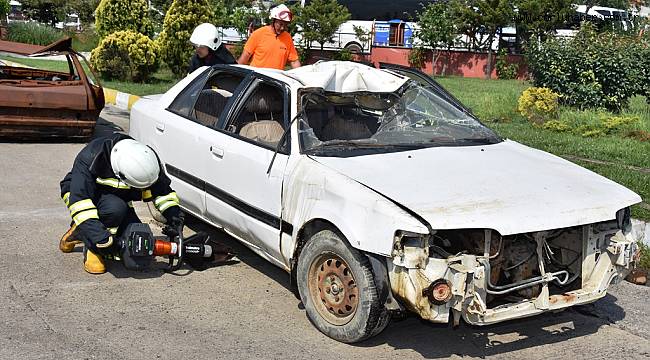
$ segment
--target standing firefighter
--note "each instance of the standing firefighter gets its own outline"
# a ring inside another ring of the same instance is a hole
[[[132,200],[153,201],[155,206],[172,225],[183,223],[177,195],[170,187],[170,181],[160,169],[159,161],[153,150],[125,135],[116,133],[108,137],[92,140],[77,156],[71,170],[60,183],[62,198],[69,210],[73,220],[70,228],[61,238],[59,246],[61,251],[65,253],[72,252],[76,244],[84,242],[84,270],[92,274],[100,274],[107,271],[102,257],[111,256],[118,253],[117,239],[130,223],[141,223],[133,208]]]
[[[291,36],[287,31],[289,23],[292,21],[293,15],[289,8],[284,5],[280,5],[271,9],[270,14],[271,24],[260,28],[253,32],[246,43],[242,54],[238,60],[238,64],[247,65],[250,60],[250,65],[255,67],[270,68],[284,70],[287,60],[293,69],[301,66],[296,49]]]
[[[219,36],[217,28],[213,25],[208,23],[203,23],[196,27],[191,35],[190,40],[196,50],[195,54],[191,57],[187,73],[191,73],[198,68],[204,66],[210,66],[220,64],[236,64],[235,58],[232,55],[224,46]]]

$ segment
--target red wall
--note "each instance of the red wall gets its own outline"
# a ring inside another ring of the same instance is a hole
[[[437,61],[435,74],[440,74],[443,68],[443,64],[448,61],[447,69],[446,75],[453,75],[476,78],[484,78],[487,70],[487,53],[479,53],[460,51],[451,51],[448,59],[445,51]],[[386,62],[409,66],[408,57],[410,50],[405,48],[373,47],[371,54],[365,58],[374,63]],[[518,78],[523,79],[527,77],[527,68],[522,55],[508,55],[508,63],[520,63]],[[432,73],[432,54],[428,53],[425,66],[422,70],[430,74]],[[493,65],[492,77],[497,79],[496,69]],[[496,55],[493,53],[493,64],[496,63]]]

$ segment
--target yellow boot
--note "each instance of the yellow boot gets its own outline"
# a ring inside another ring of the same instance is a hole
[[[61,237],[59,245],[59,249],[64,253],[69,253],[73,251],[76,245],[83,242],[75,238],[76,224],[73,223],[68,231]]]
[[[96,254],[89,250],[85,249],[84,252],[84,270],[91,274],[102,274],[106,272],[106,267],[102,257]]]

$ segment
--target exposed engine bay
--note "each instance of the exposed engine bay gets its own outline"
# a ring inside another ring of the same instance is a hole
[[[433,322],[447,322],[453,312],[453,322],[457,325],[461,317],[471,324],[483,325],[591,302],[605,296],[609,283],[621,281],[637,260],[638,250],[629,232],[629,226],[619,220],[531,233],[502,236],[495,231],[488,229],[442,230],[428,236],[404,233],[397,235],[393,253],[393,261],[389,263],[389,275],[393,294],[410,310]]]

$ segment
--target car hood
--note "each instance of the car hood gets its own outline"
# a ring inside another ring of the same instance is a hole
[[[497,144],[482,146],[430,148],[412,151],[342,158],[330,157],[313,157],[316,161],[349,177],[418,214],[434,229],[490,228],[506,235],[568,227],[615,219],[616,211],[641,201],[640,196],[619,184],[559,157],[507,140]]]

